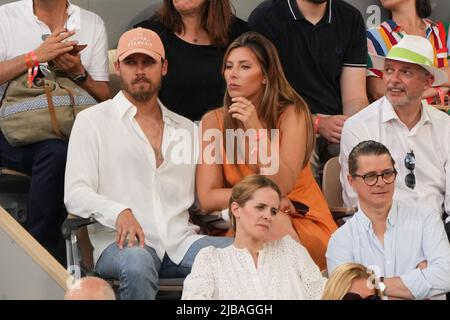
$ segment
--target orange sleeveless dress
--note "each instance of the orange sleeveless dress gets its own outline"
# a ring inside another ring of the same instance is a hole
[[[296,217],[290,216],[292,224],[298,235],[303,245],[308,251],[311,257],[321,270],[326,269],[326,260],[325,255],[329,239],[331,235],[337,228],[325,199],[319,187],[314,178],[309,164],[300,171],[296,184],[288,197],[292,201],[303,203],[309,207],[308,213],[303,217]],[[246,176],[255,174],[250,167],[244,164],[222,164],[224,177],[229,185],[233,186]],[[223,132],[223,124],[220,120],[221,116],[218,109],[215,111],[220,130]]]

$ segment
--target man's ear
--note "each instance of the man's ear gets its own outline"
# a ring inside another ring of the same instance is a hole
[[[354,189],[354,179],[349,173],[347,176],[347,179],[351,187]]]
[[[162,75],[165,76],[167,74],[168,70],[168,61],[169,60],[165,59],[162,64]]]
[[[425,90],[426,90],[432,87],[433,82],[434,83],[435,78],[432,74],[428,74],[426,75],[426,79]]]
[[[114,62],[115,70],[115,74],[120,77],[120,64],[118,60]]]

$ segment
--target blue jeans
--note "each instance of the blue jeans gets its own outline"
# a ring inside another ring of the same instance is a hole
[[[165,254],[162,261],[158,258],[155,250],[147,245],[143,248],[137,246],[131,247],[125,247],[121,251],[115,243],[109,245],[102,253],[95,267],[95,271],[103,278],[110,278],[119,279],[120,283],[119,290],[121,300],[151,300],[155,299],[158,289],[158,284],[159,278],[185,278],[190,272],[195,258],[198,252],[203,248],[209,246],[213,246],[219,248],[227,247],[233,243],[234,238],[204,236],[192,244],[186,253],[179,265],[171,261],[169,257]]]

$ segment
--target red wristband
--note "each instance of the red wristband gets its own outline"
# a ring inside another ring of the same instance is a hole
[[[443,105],[445,104],[445,93],[440,87],[436,87],[436,89],[438,93],[440,104]]]
[[[258,149],[259,141],[267,135],[267,130],[260,129],[256,131],[256,135],[255,140],[257,143],[253,148],[250,153],[250,155],[253,155]],[[260,133],[261,131],[261,135]]]
[[[26,55],[26,61],[28,69],[28,85],[31,89],[33,81],[37,74],[38,73],[39,63],[38,59],[33,50]]]
[[[256,134],[257,132],[255,139],[255,141],[259,141],[260,140],[264,137],[265,137],[267,133],[266,130],[260,130],[262,129],[256,131]],[[260,133],[261,131],[261,135]]]
[[[31,88],[32,86],[32,76],[33,66],[32,59],[29,52],[25,56],[25,61],[27,68],[27,79],[28,87]]]

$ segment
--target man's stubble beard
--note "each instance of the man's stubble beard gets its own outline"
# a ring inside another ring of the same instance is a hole
[[[131,86],[135,80],[130,84],[126,83],[121,78],[121,85],[124,91],[129,94],[132,98],[139,102],[145,102],[149,101],[152,97],[156,95],[157,96],[161,87],[161,80],[156,84],[147,79],[146,78],[147,81],[150,85],[148,90],[144,91],[133,92],[131,89]]]

